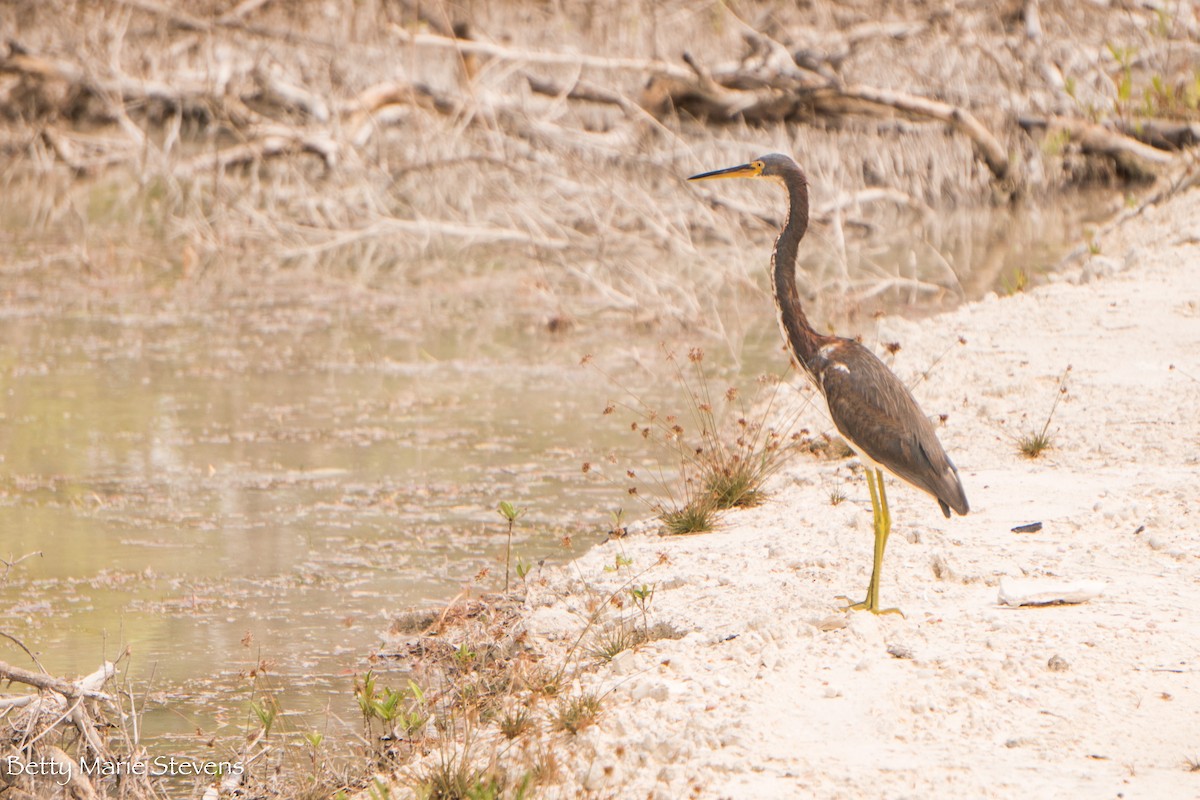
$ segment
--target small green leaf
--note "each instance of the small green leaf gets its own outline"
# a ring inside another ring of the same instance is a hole
[[[500,501],[498,508],[498,513],[510,523],[514,522],[526,513],[526,509],[517,507],[507,501]]]

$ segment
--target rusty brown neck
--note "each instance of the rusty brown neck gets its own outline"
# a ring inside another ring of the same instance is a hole
[[[795,165],[779,176],[788,192],[789,203],[788,214],[782,230],[777,239],[772,259],[772,279],[780,324],[792,356],[815,382],[816,378],[818,351],[825,337],[815,332],[807,320],[798,294],[796,282],[796,266],[798,246],[807,229],[809,220],[808,180],[802,170]]]

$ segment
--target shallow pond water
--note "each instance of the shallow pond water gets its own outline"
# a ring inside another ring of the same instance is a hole
[[[563,348],[530,342],[507,353],[411,362],[396,360],[384,344],[349,326],[307,334],[291,354],[281,353],[281,335],[267,338],[224,324],[175,324],[153,319],[50,318],[40,315],[0,318],[0,362],[5,366],[0,514],[5,559],[43,552],[13,568],[3,589],[6,627],[30,646],[53,674],[86,674],[131,646],[131,672],[143,690],[173,695],[170,712],[148,714],[145,730],[212,731],[214,720],[244,702],[248,683],[240,674],[268,660],[288,711],[321,712],[331,696],[350,709],[350,673],[364,670],[395,610],[445,599],[484,567],[497,568],[504,540],[495,504],[503,498],[531,508],[518,531],[518,552],[529,561],[560,554],[562,533],[586,531],[587,520],[605,501],[603,488],[578,479],[588,439],[579,418],[594,418],[604,399],[595,374],[563,368],[579,359]]]
[[[367,669],[396,610],[445,600],[490,568],[478,587],[494,589],[503,570],[504,532],[495,504],[508,499],[530,510],[518,526],[514,551],[528,561],[565,557],[602,537],[611,509],[628,503],[621,488],[584,479],[580,463],[616,449],[635,460],[647,458],[618,426],[598,413],[617,391],[599,372],[577,367],[584,352],[645,397],[670,403],[680,388],[636,369],[630,352],[657,354],[659,334],[613,337],[579,328],[558,337],[541,330],[486,330],[464,339],[431,329],[426,339],[392,340],[367,317],[317,312],[300,302],[265,315],[230,310],[201,318],[72,311],[22,304],[12,286],[36,277],[0,273],[9,291],[0,324],[0,559],[42,552],[10,568],[0,590],[5,631],[25,643],[53,675],[84,675],[131,647],[122,675],[137,695],[146,697],[143,739],[168,754],[246,729],[249,699],[267,683],[297,731],[357,724],[351,677]],[[939,262],[919,267],[936,275],[948,257],[968,299],[1052,262],[1081,237],[1091,200],[1068,213],[1024,210],[1009,217],[940,221],[935,241],[898,242],[867,257],[878,261],[937,249]],[[762,297],[761,320],[745,333],[740,353],[714,359],[722,375],[783,371],[770,301]],[[14,644],[0,659],[28,663]],[[903,292],[893,294],[894,311],[905,313]]]

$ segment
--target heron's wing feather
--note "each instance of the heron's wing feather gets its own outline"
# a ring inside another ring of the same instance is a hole
[[[905,385],[870,351],[853,341],[845,340],[830,350],[820,372],[820,380],[835,427],[855,448],[892,473],[935,497],[948,515],[947,506],[962,514],[968,513],[969,507],[955,467],[945,453],[929,420],[920,409]]]

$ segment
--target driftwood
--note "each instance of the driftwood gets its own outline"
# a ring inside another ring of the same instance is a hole
[[[59,747],[51,745],[39,749],[39,754],[41,758],[53,763],[59,778],[71,792],[71,796],[80,800],[99,800],[100,796],[97,792],[83,770],[79,766],[79,762],[73,759]]]
[[[108,695],[100,691],[100,688],[107,679],[115,674],[115,666],[108,661],[97,671],[76,682],[68,682],[52,676],[12,666],[0,661],[0,679],[21,683],[41,689],[52,691],[69,698],[85,697],[103,699],[111,699]]]
[[[1131,175],[1142,178],[1154,178],[1175,161],[1171,153],[1158,149],[1098,124],[1074,118],[1060,117],[1038,117],[1022,116],[1018,121],[1021,127],[1027,131],[1042,130],[1061,130],[1086,153],[1110,158],[1120,169]]]
[[[280,75],[277,70],[261,66],[255,68],[253,74],[261,92],[261,98],[282,108],[293,110],[301,113],[320,123],[328,123],[332,117],[325,101],[314,93]]]
[[[1133,121],[1117,121],[1113,126],[1122,134],[1161,150],[1182,150],[1200,143],[1200,123],[1192,123],[1150,118]]]

